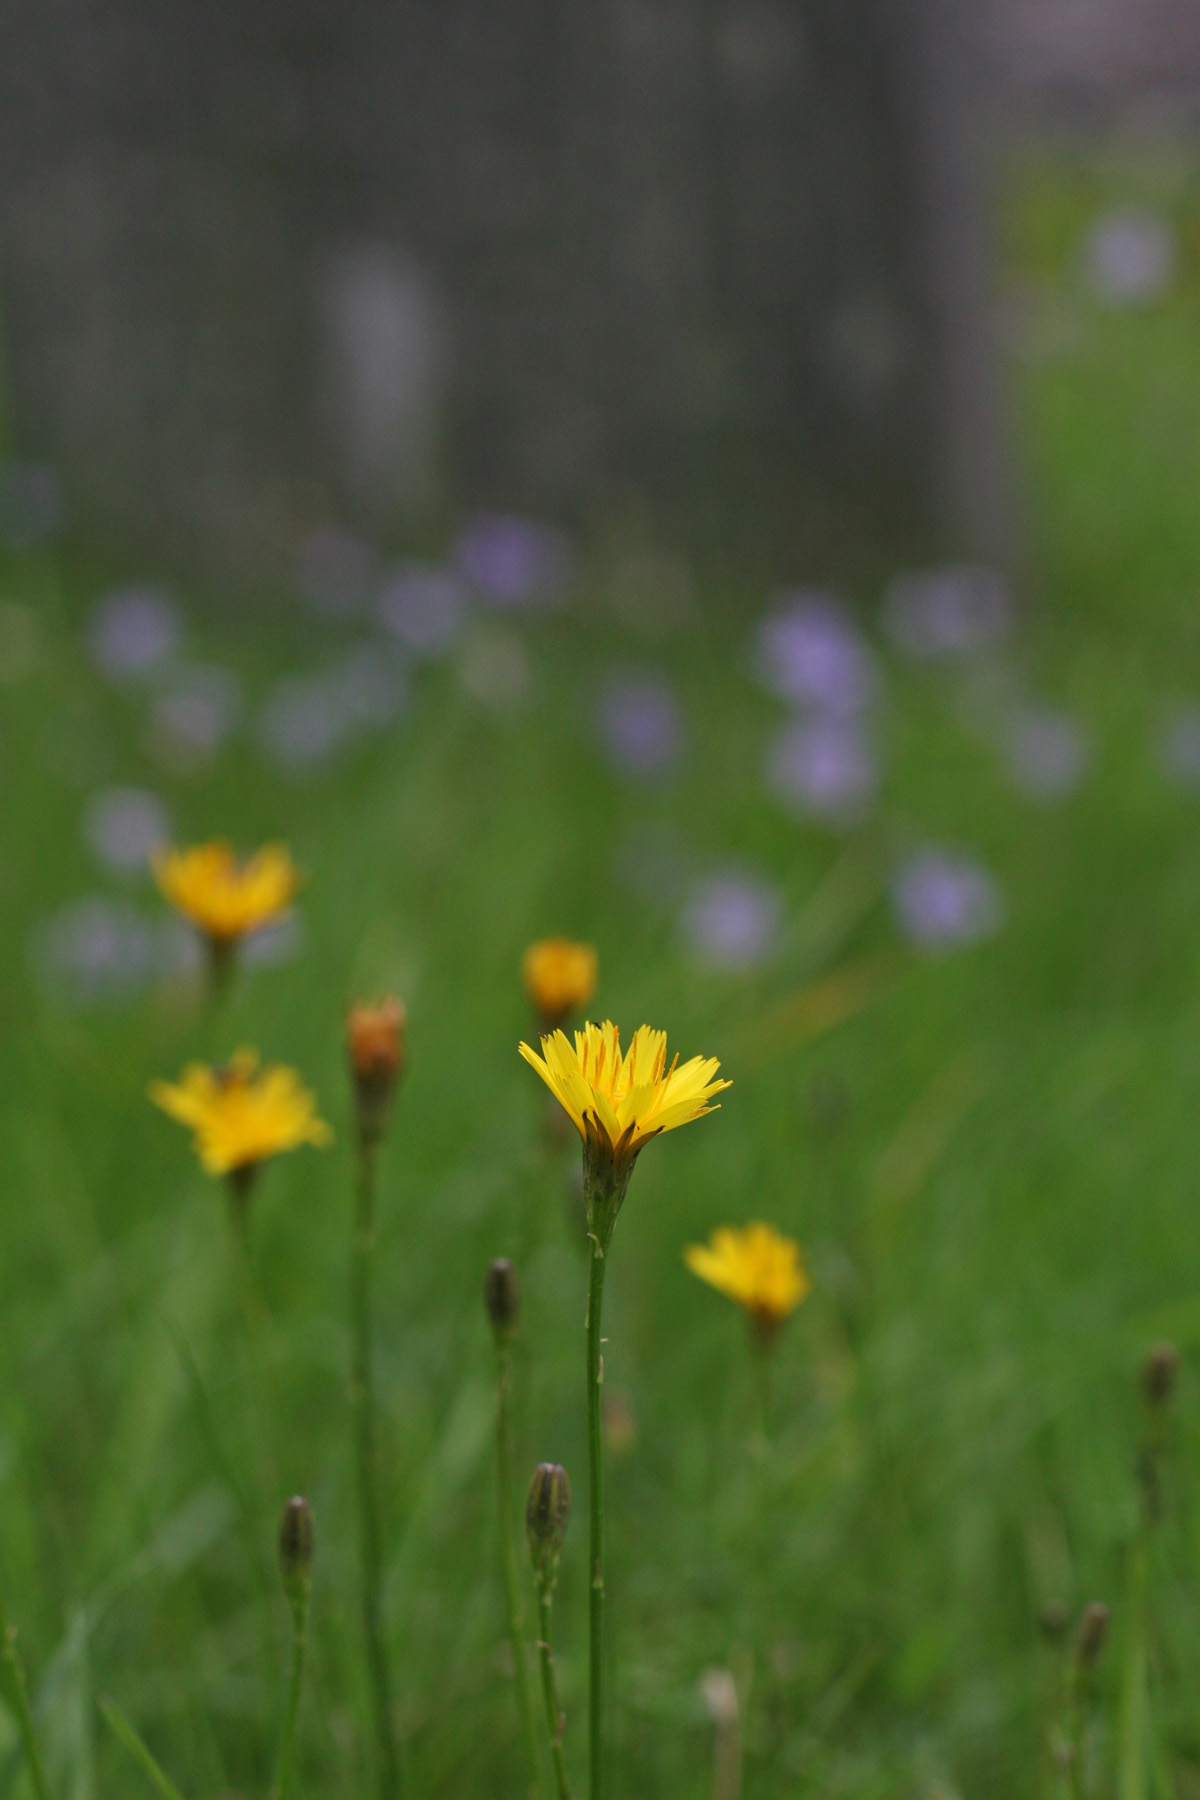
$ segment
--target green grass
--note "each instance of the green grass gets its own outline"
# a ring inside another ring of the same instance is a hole
[[[1074,321],[1068,349],[1015,375],[1033,544],[1014,666],[1025,688],[1075,710],[1097,743],[1092,778],[1070,801],[1042,808],[1011,793],[958,678],[889,666],[887,779],[880,819],[849,845],[784,821],[761,793],[760,760],[777,711],[749,682],[744,642],[761,593],[708,592],[694,626],[651,652],[612,623],[599,574],[572,615],[519,626],[534,674],[530,704],[511,716],[488,712],[444,669],[423,675],[401,726],[299,785],[275,774],[243,735],[200,777],[165,779],[142,747],[144,700],[103,688],[81,653],[78,627],[97,585],[79,558],[7,561],[0,598],[34,610],[37,655],[3,690],[0,1107],[0,1569],[28,1665],[56,1795],[144,1792],[97,1710],[110,1694],[188,1797],[266,1791],[285,1671],[288,1615],[271,1566],[277,1505],[294,1490],[313,1499],[319,1543],[298,1792],[368,1793],[348,1415],[349,1104],[339,1038],[344,1003],[393,985],[409,1003],[411,1064],[383,1164],[377,1282],[388,1623],[411,1796],[513,1795],[521,1775],[495,1539],[490,1345],[479,1292],[488,1259],[510,1254],[525,1277],[517,1395],[519,1465],[563,1461],[577,1493],[556,1610],[569,1763],[582,1786],[586,1660],[583,1258],[558,1175],[538,1162],[541,1091],[514,1048],[529,1028],[515,970],[530,937],[563,929],[598,944],[605,1012],[664,1025],[681,1051],[719,1054],[735,1083],[719,1115],[650,1147],[617,1230],[607,1294],[607,1381],[633,1409],[637,1441],[609,1463],[615,1796],[693,1800],[711,1793],[712,1736],[697,1683],[715,1665],[733,1670],[743,1705],[748,1798],[1020,1800],[1049,1793],[1043,1738],[1064,1652],[1040,1635],[1042,1609],[1108,1599],[1115,1632],[1097,1673],[1097,1758],[1110,1769],[1127,1627],[1125,1570],[1137,1527],[1138,1364],[1150,1342],[1170,1334],[1185,1351],[1166,1475],[1167,1516],[1151,1556],[1152,1717],[1162,1793],[1200,1793],[1200,1229],[1200,817],[1156,769],[1150,745],[1166,706],[1200,694],[1200,380],[1195,178],[1146,162],[1061,159],[1017,170],[1010,209],[1009,267]],[[92,778],[152,785],[170,799],[182,836],[286,837],[307,870],[304,954],[290,966],[247,973],[214,1023],[183,988],[89,1012],[64,1009],[31,978],[26,945],[41,919],[102,885],[79,835],[86,788],[61,771],[72,763]],[[302,1069],[338,1132],[337,1146],[270,1166],[255,1200],[255,1257],[269,1306],[277,1405],[266,1425],[244,1353],[219,1191],[197,1173],[182,1134],[145,1101],[148,1080],[246,1040]],[[706,974],[680,948],[672,913],[633,897],[613,872],[631,822],[668,819],[701,862],[749,861],[785,890],[790,924],[778,961],[750,978]],[[754,1455],[754,1383],[740,1318],[684,1271],[681,1248],[721,1221],[768,1217],[808,1246],[817,1286],[779,1346],[770,1453]],[[886,905],[886,873],[897,846],[926,838],[964,847],[997,873],[1009,919],[993,942],[934,960],[903,951]],[[608,774],[591,742],[591,693],[613,661],[648,656],[676,679],[693,733],[680,782],[648,793]],[[1105,313],[1079,287],[1077,244],[1098,208],[1147,197],[1174,210],[1185,236],[1178,288],[1146,312]],[[886,975],[877,1000],[819,1038],[789,1041],[767,1015],[808,980],[874,957]],[[196,650],[237,664],[251,692],[317,652],[269,615],[255,626],[195,625]],[[21,1791],[15,1729],[0,1715],[0,1795]],[[813,1099],[835,1078],[849,1098],[845,1122],[828,1130]]]

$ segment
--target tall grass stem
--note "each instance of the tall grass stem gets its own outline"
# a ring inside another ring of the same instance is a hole
[[[161,1767],[132,1724],[111,1699],[102,1699],[99,1708],[114,1735],[141,1769],[162,1800],[183,1800],[180,1792]]]
[[[350,1400],[355,1426],[360,1543],[361,1612],[373,1707],[378,1785],[381,1800],[396,1800],[400,1790],[398,1755],[392,1717],[391,1684],[381,1617],[382,1560],[376,1481],[375,1416],[373,1365],[372,1280],[377,1185],[375,1144],[361,1140],[357,1153],[351,1291],[353,1345]]]
[[[587,1415],[589,1470],[589,1800],[603,1800],[604,1760],[604,1525],[602,1391],[603,1375],[602,1301],[606,1264],[605,1248],[596,1237],[594,1227],[589,1238],[589,1284],[586,1328],[587,1346]]]
[[[287,1800],[291,1788],[295,1757],[296,1730],[307,1647],[310,1585],[306,1580],[295,1584],[295,1591],[291,1598],[292,1622],[292,1644],[287,1695],[281,1730],[275,1777],[270,1794],[270,1800]]]
[[[545,1707],[550,1749],[556,1787],[557,1800],[571,1800],[563,1743],[564,1716],[559,1703],[551,1637],[552,1593],[544,1586],[539,1595],[539,1654],[542,1688]]]
[[[525,1637],[517,1552],[513,1534],[512,1435],[510,1402],[512,1381],[511,1348],[506,1334],[497,1334],[496,1456],[501,1561],[518,1712],[529,1763],[529,1794],[535,1797],[540,1789],[540,1764],[535,1713]]]
[[[16,1720],[33,1789],[38,1800],[50,1800],[50,1793],[33,1720],[24,1666],[17,1648],[15,1627],[10,1626],[2,1592],[0,1592],[0,1665],[3,1671],[3,1684],[8,1702]]]

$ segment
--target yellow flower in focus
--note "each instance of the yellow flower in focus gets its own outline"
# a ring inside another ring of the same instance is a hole
[[[722,1227],[713,1232],[708,1245],[691,1245],[684,1251],[684,1261],[694,1274],[744,1307],[763,1338],[769,1339],[808,1294],[812,1285],[798,1244],[764,1222],[751,1222],[742,1228]]]
[[[569,1014],[583,1011],[593,999],[597,984],[597,955],[592,946],[561,937],[552,937],[533,943],[523,954],[521,970],[524,987],[548,1030],[559,1026]]]
[[[522,1042],[519,1053],[536,1070],[572,1120],[584,1142],[586,1159],[594,1171],[605,1168],[624,1178],[639,1152],[650,1139],[711,1112],[713,1097],[731,1084],[717,1078],[718,1060],[695,1057],[681,1067],[677,1059],[666,1068],[666,1033],[642,1024],[634,1034],[627,1052],[622,1055],[617,1027],[608,1021],[601,1025],[590,1022],[570,1040],[560,1029],[541,1038],[541,1055]]]
[[[226,950],[247,934],[287,915],[299,884],[298,873],[285,846],[271,843],[242,861],[228,842],[217,841],[188,848],[164,850],[153,859],[154,875],[165,898],[209,939],[215,950]]]
[[[329,1126],[317,1116],[315,1097],[303,1087],[296,1070],[281,1066],[260,1066],[258,1053],[249,1049],[239,1049],[225,1067],[215,1068],[196,1063],[188,1066],[177,1086],[160,1080],[150,1085],[149,1096],[156,1105],[193,1131],[195,1149],[205,1170],[216,1177],[250,1170],[265,1159],[305,1144],[325,1146],[333,1139]]]

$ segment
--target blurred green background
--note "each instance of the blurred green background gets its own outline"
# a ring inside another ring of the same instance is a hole
[[[277,1505],[294,1490],[312,1497],[318,1524],[313,1660],[302,1725],[301,1793],[365,1793],[367,1696],[359,1647],[346,1387],[350,1152],[340,1021],[347,1001],[393,987],[409,1005],[411,1063],[384,1158],[377,1278],[387,1613],[409,1794],[513,1795],[522,1779],[497,1565],[491,1445],[493,1361],[479,1294],[489,1258],[513,1256],[525,1281],[517,1398],[520,1469],[561,1459],[577,1489],[557,1612],[569,1763],[582,1777],[585,1679],[583,1256],[570,1196],[574,1152],[544,1153],[542,1091],[515,1051],[531,1028],[517,966],[529,939],[561,930],[598,946],[601,1014],[665,1027],[680,1055],[716,1054],[734,1083],[718,1115],[655,1145],[639,1166],[612,1250],[605,1378],[621,1412],[609,1451],[615,1793],[686,1800],[714,1791],[704,1672],[728,1668],[737,1684],[748,1797],[1023,1797],[1055,1793],[1047,1749],[1072,1621],[1092,1598],[1114,1608],[1091,1731],[1099,1794],[1112,1787],[1133,1638],[1127,1564],[1138,1529],[1139,1364],[1163,1336],[1184,1352],[1150,1568],[1148,1794],[1199,1795],[1200,1239],[1197,1229],[1200,943],[1200,178],[1186,155],[1048,150],[1007,166],[1003,295],[1029,541],[1008,624],[914,659],[894,554],[871,545],[798,557],[794,584],[842,593],[838,629],[876,685],[859,722],[879,785],[857,809],[807,817],[763,776],[789,709],[763,685],[755,622],[788,606],[751,575],[643,540],[580,544],[561,605],[507,609],[470,602],[459,633],[421,661],[375,624],[224,604],[124,615],[179,624],[179,639],[132,667],[111,608],[120,569],[75,539],[5,553],[0,572],[3,1037],[0,1043],[0,1560],[59,1794],[142,1792],[95,1710],[113,1694],[190,1796],[266,1788],[284,1667],[287,1617],[271,1566]],[[147,1082],[245,1042],[302,1070],[338,1139],[269,1166],[254,1200],[254,1255],[270,1311],[267,1389],[248,1365],[218,1188],[199,1174],[182,1133],[147,1104]],[[156,801],[177,840],[285,838],[306,872],[298,924],[210,1015],[140,860]],[[720,1223],[763,1217],[804,1243],[815,1284],[776,1353],[771,1441],[759,1442],[744,1321],[683,1268],[682,1249]],[[1150,216],[1172,233],[1177,259],[1161,290],[1120,305],[1086,278],[1096,220]],[[0,1792],[22,1790],[15,1730],[0,1714]],[[326,711],[332,669],[349,698],[335,730]]]

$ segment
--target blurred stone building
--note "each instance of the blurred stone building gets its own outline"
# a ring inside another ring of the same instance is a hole
[[[577,517],[614,492],[678,490],[697,468],[738,470],[757,459],[940,522],[964,547],[991,548],[1004,537],[1004,480],[986,316],[987,239],[974,164],[979,108],[954,0],[499,0],[340,0],[158,0],[10,0],[0,17],[0,285],[11,437],[62,469],[75,516],[223,567],[266,567],[293,533],[329,514],[385,532],[451,499]]]

